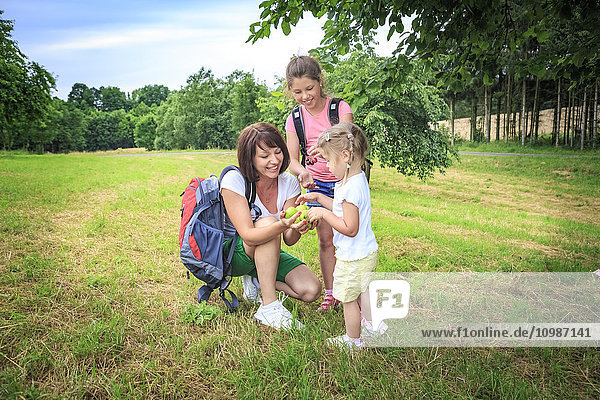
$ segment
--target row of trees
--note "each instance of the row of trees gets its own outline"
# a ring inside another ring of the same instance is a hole
[[[456,154],[445,134],[430,128],[432,121],[469,115],[472,120],[471,140],[505,139],[534,142],[543,132],[539,132],[539,111],[548,107],[555,108],[552,143],[593,147],[597,141],[597,88],[600,28],[595,22],[599,16],[598,0],[577,2],[520,0],[493,0],[487,4],[458,2],[451,4],[441,0],[384,2],[368,1],[359,4],[350,0],[333,3],[327,0],[297,3],[268,0],[261,3],[261,21],[250,26],[252,42],[269,36],[271,27],[281,26],[287,34],[306,11],[318,17],[327,15],[322,46],[311,53],[324,64],[331,91],[349,101],[355,111],[355,121],[365,129],[376,157],[386,166],[394,167],[404,173],[426,177],[436,170],[445,170]],[[238,132],[247,124],[260,120],[271,122],[282,128],[293,102],[284,94],[284,84],[270,92],[250,74],[238,70],[225,78],[214,77],[211,71],[203,69],[191,76],[180,90],[170,91],[163,85],[150,85],[127,94],[115,87],[91,88],[82,83],[74,85],[67,101],[51,98],[50,89],[55,85],[52,76],[40,66],[27,60],[10,37],[12,22],[0,20],[4,64],[0,64],[7,89],[0,92],[0,138],[5,149],[20,148],[42,151],[102,150],[132,146],[159,149],[234,147]],[[398,48],[392,57],[380,58],[372,50],[374,30],[381,26],[388,26],[389,38],[401,32]],[[410,31],[403,26],[401,16],[414,16]],[[496,110],[496,129],[492,132],[491,115]],[[483,122],[481,130],[476,129],[479,114]]]
[[[404,87],[406,75],[396,73],[402,71],[407,59],[419,58],[429,70],[435,71],[435,82],[446,98],[453,118],[455,109],[462,116],[472,116],[471,139],[478,139],[475,122],[478,115],[483,115],[484,127],[479,137],[486,141],[492,138],[490,118],[493,104],[505,120],[503,132],[497,132],[497,138],[520,140],[523,144],[528,140],[535,140],[539,112],[544,106],[556,109],[552,143],[572,142],[576,135],[582,149],[586,143],[595,147],[597,120],[593,116],[597,109],[597,103],[590,107],[590,102],[595,100],[600,69],[600,2],[596,0],[557,0],[541,2],[536,0],[492,0],[485,2],[448,2],[444,0],[399,0],[394,2],[341,0],[336,2],[321,0],[300,3],[274,0],[261,2],[261,20],[251,25],[249,41],[253,42],[269,36],[272,28],[280,27],[287,35],[307,11],[317,18],[328,16],[323,28],[324,37],[317,52],[334,65],[339,57],[364,47],[364,43],[370,41],[375,30],[381,27],[388,28],[388,40],[399,33],[398,47],[384,68],[376,74],[386,77],[385,87]],[[410,29],[403,25],[402,17],[413,17]],[[560,112],[570,100],[571,114]],[[564,124],[569,117],[576,114],[578,121]],[[555,92],[542,92],[545,87]]]
[[[165,85],[150,85],[134,90],[130,96],[116,87],[103,87],[99,89],[80,83],[74,84],[66,102],[57,98],[52,99],[35,122],[30,124],[12,125],[13,136],[9,145],[5,144],[4,149],[19,148],[32,151],[43,152],[97,151],[133,147],[142,147],[149,150],[160,149],[177,149],[232,148],[236,144],[237,134],[246,124],[258,121],[260,117],[256,99],[267,94],[266,86],[257,84],[251,74],[236,71],[225,79],[216,79],[210,71],[202,69],[189,78],[186,86],[180,90],[171,92]]]
[[[52,77],[48,72],[45,86],[36,86],[43,98],[37,110],[18,119],[15,113],[5,112],[2,128],[4,149],[19,148],[42,152],[94,151],[136,146],[148,149],[177,149],[234,148],[238,134],[247,125],[257,121],[271,122],[283,131],[286,118],[294,104],[290,96],[284,95],[285,84],[281,81],[275,91],[270,91],[251,74],[237,70],[225,78],[218,78],[203,68],[191,76],[180,90],[170,91],[163,85],[149,85],[127,94],[116,87],[89,87],[83,83],[75,83],[66,101],[50,97],[50,89],[55,85]],[[326,74],[332,92],[341,96],[353,106],[356,122],[365,128],[376,157],[385,165],[394,167],[407,174],[414,174],[422,178],[429,176],[436,170],[443,170],[449,166],[456,153],[449,145],[448,137],[432,129],[429,123],[444,117],[445,105],[436,88],[430,84],[433,75],[422,73],[423,66],[418,60],[408,61],[396,72],[406,77],[402,87],[386,88],[387,76],[376,73],[388,67],[389,59],[377,57],[370,47],[338,61],[335,68],[327,68]],[[16,49],[16,44],[9,39],[12,23],[3,21],[6,27],[2,38]],[[355,77],[372,77],[366,81]],[[20,76],[12,76],[13,81],[18,81]],[[22,96],[23,104],[27,104],[27,98]],[[30,80],[27,85],[36,85]]]

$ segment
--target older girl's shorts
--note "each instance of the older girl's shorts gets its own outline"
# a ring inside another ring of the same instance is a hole
[[[377,258],[377,253],[376,251],[362,259],[350,261],[337,260],[334,271],[333,292],[333,297],[343,302],[350,302],[356,300],[360,294],[368,289],[372,274],[376,266]]]
[[[306,193],[310,193],[314,192],[317,193],[321,193],[333,199],[334,195],[334,190],[336,182],[325,182],[314,179],[314,183],[316,184],[316,189],[308,189]],[[311,207],[322,207],[322,205],[316,201],[314,202],[308,202],[305,204]]]

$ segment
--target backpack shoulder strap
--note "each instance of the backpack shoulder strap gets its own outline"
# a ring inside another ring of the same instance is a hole
[[[244,178],[245,186],[245,196],[248,201],[249,205],[253,204],[256,199],[256,182],[249,182]],[[223,169],[220,175],[219,180],[219,185],[226,173],[232,170],[236,170],[236,171],[240,172],[238,167],[234,165],[229,165]]]
[[[342,100],[341,98],[332,98],[328,109],[328,116],[331,126],[335,125],[339,123],[339,105]]]
[[[292,111],[292,116],[294,124],[300,147],[300,151],[302,156],[301,163],[304,167],[307,155],[306,144],[306,140],[304,128],[304,125],[301,108],[300,106],[296,106]]]

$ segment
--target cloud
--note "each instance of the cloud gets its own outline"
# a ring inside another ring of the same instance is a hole
[[[82,35],[84,36],[76,39],[69,38],[58,42],[44,45],[43,49],[48,52],[61,51],[77,51],[88,50],[111,49],[122,47],[151,44],[155,45],[179,41],[199,40],[205,38],[218,35],[219,31],[213,30],[186,28],[140,28],[138,29],[128,29],[120,31],[104,32],[89,32]]]

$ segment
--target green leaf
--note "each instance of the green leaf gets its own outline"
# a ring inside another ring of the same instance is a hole
[[[297,8],[294,8],[290,11],[289,16],[289,22],[293,25],[295,26],[298,22],[301,15],[302,15],[301,11]]]
[[[542,31],[537,33],[536,37],[538,41],[538,42],[542,43],[547,41],[548,40],[549,32],[545,30]]]
[[[526,37],[535,36],[535,25],[533,25],[525,32],[524,32],[523,36]]]
[[[368,101],[368,97],[364,95],[360,96],[357,96],[355,97],[353,102],[352,103],[352,109],[354,110],[361,109],[364,104]]]
[[[260,16],[260,20],[267,19],[265,18],[271,14],[271,12],[270,8],[267,8],[263,10]]]
[[[493,85],[494,81],[494,80],[490,78],[487,72],[484,74],[483,81],[486,86],[489,86]]]
[[[397,28],[393,25],[389,27],[391,28],[390,29],[387,36],[387,40],[389,41],[394,33],[395,32],[395,28]]]
[[[289,35],[291,31],[289,22],[287,20],[283,20],[282,23],[282,30],[285,36],[287,36]]]

